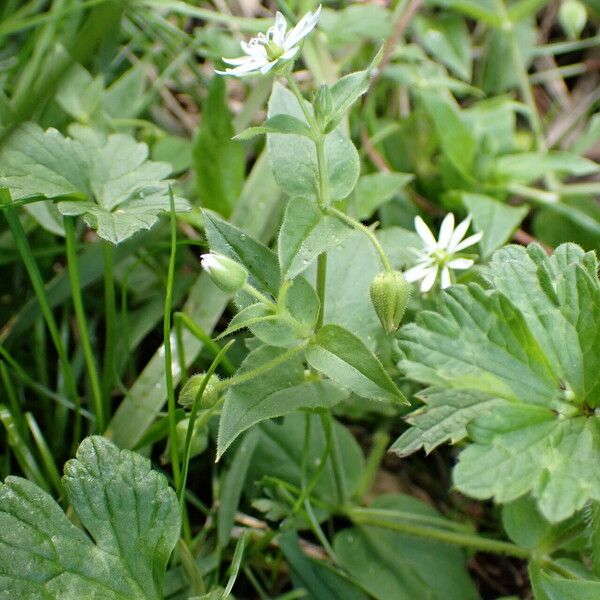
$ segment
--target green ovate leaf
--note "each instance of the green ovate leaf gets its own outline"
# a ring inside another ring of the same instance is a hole
[[[82,215],[89,226],[96,230],[99,236],[116,244],[126,239],[141,229],[149,229],[157,221],[159,213],[170,210],[169,181],[165,179],[171,171],[170,164],[148,161],[148,147],[125,134],[114,134],[104,138],[100,136],[82,141],[63,137],[57,130],[50,129],[45,132],[36,124],[26,123],[13,133],[0,152],[0,176],[4,177],[3,184],[10,190],[14,200],[37,196],[59,200],[55,207],[64,215]],[[44,225],[47,220],[48,207],[43,203],[26,204],[26,209]],[[183,210],[190,208],[186,200],[175,198],[175,210]]]
[[[334,549],[342,564],[376,600],[412,600],[416,598],[426,598],[430,600],[476,600],[478,595],[467,572],[465,556],[462,550],[454,547],[441,545],[437,542],[406,535],[387,529],[364,525],[358,525],[338,533],[334,540]],[[398,512],[398,518],[406,520],[408,514],[416,518],[443,519],[433,508],[412,497],[397,494],[380,496],[369,508],[384,510],[388,519],[394,512]]]
[[[205,229],[211,251],[223,254],[245,266],[250,275],[250,282],[261,291],[276,295],[279,289],[280,281],[279,270],[276,257],[272,251],[262,244],[249,236],[240,229],[229,223],[213,212],[208,210],[203,210]]]
[[[283,223],[279,234],[278,247],[279,261],[282,277],[292,279],[305,270],[319,254],[327,251],[343,242],[352,234],[352,230],[337,218],[323,214],[315,202],[299,197],[290,200],[287,207]]]
[[[313,135],[310,129],[304,121],[289,115],[279,114],[267,119],[261,126],[251,127],[234,137],[235,140],[248,140],[258,135],[270,133],[293,134],[307,137],[312,139]]]
[[[468,212],[472,215],[474,230],[484,233],[479,245],[483,258],[487,258],[510,239],[513,233],[528,213],[528,207],[517,207],[509,206],[482,194],[464,193],[459,196]]]
[[[597,600],[600,596],[600,580],[577,580],[562,578],[550,575],[543,571],[541,571],[539,580],[543,591],[547,596],[549,600]]]
[[[440,313],[420,312],[416,323],[402,328],[400,345],[406,356],[399,364],[409,377],[434,387],[422,393],[427,405],[409,418],[414,427],[397,441],[394,449],[404,455],[422,446],[429,450],[446,440],[457,441],[467,434],[472,442],[461,454],[454,475],[455,485],[464,493],[505,503],[530,492],[543,516],[553,523],[567,518],[591,500],[600,500],[600,477],[593,465],[600,448],[600,422],[594,411],[600,402],[600,357],[593,350],[600,342],[600,290],[595,256],[570,243],[560,246],[550,258],[534,243],[527,249],[511,245],[496,252],[485,275],[487,289],[475,284],[451,287],[444,295]]]
[[[351,196],[351,209],[355,217],[361,220],[369,219],[378,208],[387,202],[402,188],[414,179],[414,175],[407,173],[386,173],[382,172],[364,176],[359,179],[356,187]]]
[[[302,355],[298,354],[289,360],[268,371],[268,376],[260,376],[230,388],[227,393],[219,424],[218,447],[218,456],[222,455],[231,444],[243,431],[264,420],[282,416],[301,409],[330,408],[347,397],[347,393],[330,381],[305,381]],[[237,375],[256,369],[280,356],[281,352],[279,348],[264,346],[251,352],[246,358],[238,371]]]
[[[241,192],[245,174],[245,157],[243,145],[231,139],[234,134],[231,114],[227,105],[226,94],[226,83],[222,77],[212,77],[208,95],[203,107],[201,124],[193,146],[194,167],[198,194],[203,206],[229,216],[237,202]]]
[[[313,200],[317,197],[319,186],[316,149],[312,141],[302,136],[274,133],[268,133],[267,138],[268,151],[275,179],[284,191],[291,196],[302,196]],[[360,167],[358,154],[353,143],[337,128],[327,136],[325,142],[325,156],[328,174],[331,199],[342,199],[349,195],[357,181]],[[306,124],[306,120],[295,96],[288,90],[275,82],[269,103],[269,118],[282,114],[296,118]],[[313,109],[306,102],[307,110]]]
[[[0,559],[2,575],[0,579],[0,596],[8,598],[30,598],[72,600],[84,598],[108,600],[162,600],[162,585],[169,557],[179,537],[180,519],[177,498],[164,476],[151,470],[150,461],[128,450],[120,450],[105,438],[94,436],[84,440],[79,447],[76,458],[66,463],[63,483],[70,503],[89,536],[81,529],[72,524],[54,500],[34,484],[17,477],[8,477],[0,487]]]
[[[306,351],[306,359],[312,367],[328,376],[335,382],[360,396],[375,399],[396,402],[406,402],[405,398],[386,372],[377,358],[362,342],[359,338],[344,328],[334,324],[327,324],[319,330]]]

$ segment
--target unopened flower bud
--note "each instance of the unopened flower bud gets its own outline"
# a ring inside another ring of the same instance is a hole
[[[399,327],[405,312],[408,302],[410,294],[410,287],[403,274],[398,271],[385,271],[377,275],[371,284],[370,289],[370,294],[373,305],[377,314],[386,333],[391,333],[396,331]]]
[[[208,273],[215,284],[222,290],[228,293],[235,293],[241,290],[246,282],[248,274],[245,268],[235,261],[223,255],[214,253],[201,255],[201,267]]]
[[[185,408],[191,408],[195,400],[205,376],[203,372],[189,378],[182,388],[179,394],[178,403]],[[199,407],[205,409],[211,408],[219,400],[219,392],[218,388],[219,378],[215,373],[209,379],[200,400]]]
[[[560,7],[558,18],[561,26],[563,30],[570,39],[578,39],[587,21],[587,11],[585,5],[578,0],[563,0]]]
[[[208,446],[209,440],[207,426],[203,426],[200,421],[196,420],[192,432],[190,447],[190,459],[201,454],[205,451]],[[185,418],[178,422],[176,428],[176,432],[179,452],[182,457],[183,455],[187,434],[187,430],[190,422],[189,418]]]

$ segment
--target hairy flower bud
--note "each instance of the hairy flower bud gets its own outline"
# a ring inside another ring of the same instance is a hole
[[[196,398],[205,375],[204,373],[199,373],[194,375],[187,380],[179,394],[178,403],[185,408],[191,408]],[[212,407],[218,401],[219,395],[218,388],[219,378],[215,373],[210,377],[199,404],[200,408],[207,409]]]
[[[229,293],[235,293],[241,290],[245,285],[248,275],[246,269],[238,263],[224,255],[213,253],[201,255],[201,264],[203,269],[208,273],[215,284],[222,290]]]
[[[561,26],[563,30],[570,39],[578,39],[587,21],[587,10],[584,4],[578,0],[563,0],[560,7],[558,18]]]
[[[406,309],[410,295],[410,287],[403,274],[399,271],[385,271],[377,275],[371,284],[370,289],[370,294],[373,305],[377,314],[386,333],[391,333],[396,331],[399,327]]]

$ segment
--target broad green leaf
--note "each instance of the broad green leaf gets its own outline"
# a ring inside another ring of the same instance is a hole
[[[483,259],[487,258],[496,250],[506,243],[528,213],[528,208],[523,206],[515,207],[504,204],[486,195],[463,192],[460,197],[464,206],[473,218],[473,226],[476,231],[482,232],[483,236],[479,243]]]
[[[426,90],[422,90],[419,95],[428,114],[433,123],[442,151],[455,168],[465,175],[471,175],[477,144],[470,129],[467,125],[455,100],[447,93],[443,93]]]
[[[224,78],[215,75],[211,81],[208,95],[203,107],[202,121],[195,140],[193,149],[194,167],[198,192],[202,205],[226,216],[230,215],[241,193],[245,172],[245,158],[243,145],[231,139],[234,134],[231,115],[226,102],[226,86]]]
[[[304,447],[308,448],[306,480],[310,480],[318,467],[326,444],[326,439],[321,420],[319,416],[308,413],[302,414],[297,412],[285,416],[280,424],[268,420],[259,424],[259,441],[248,473],[246,489],[255,498],[256,486],[263,477],[278,478],[299,488],[302,484],[302,470]],[[350,498],[356,490],[364,470],[364,459],[362,451],[349,429],[334,421],[333,434],[334,442],[337,446],[340,460],[341,481],[346,497]],[[314,487],[312,496],[330,502],[337,503],[341,501],[337,493],[331,456],[330,454],[325,466]],[[307,422],[309,426],[309,438],[306,444],[305,440]],[[325,512],[319,508],[319,513],[325,516]]]
[[[290,200],[287,207],[283,223],[279,233],[278,246],[279,261],[281,272],[283,278],[292,279],[305,270],[318,255],[340,244],[352,234],[352,230],[338,219],[332,216],[324,215],[315,202],[307,199],[298,197]]]
[[[386,173],[382,172],[364,176],[359,179],[356,187],[352,194],[350,201],[351,209],[355,217],[361,220],[369,219],[378,208],[389,200],[401,189],[414,179],[414,175],[407,173]]]
[[[471,58],[471,48],[468,28],[464,19],[452,14],[436,14],[435,18],[422,15],[417,15],[412,24],[414,31],[426,49],[438,60],[444,64],[460,78],[470,82],[472,69]]]
[[[313,135],[310,129],[304,121],[289,115],[283,114],[278,114],[266,120],[262,125],[254,127],[250,127],[234,137],[235,140],[247,140],[258,135],[270,133],[293,134],[307,137],[312,140]]]
[[[428,0],[428,4],[435,6],[451,9],[462,13],[469,17],[482,21],[490,25],[498,27],[502,25],[502,19],[497,10],[497,6],[493,0]]]
[[[15,200],[35,196],[58,200],[57,209],[64,215],[82,215],[89,226],[97,230],[99,236],[116,244],[126,239],[141,229],[149,229],[157,220],[160,213],[169,210],[169,182],[165,179],[171,171],[170,164],[148,161],[148,147],[125,134],[116,134],[96,139],[97,145],[63,137],[58,131],[51,129],[45,132],[37,125],[28,122],[15,131],[0,151],[0,175]],[[175,198],[175,210],[185,210],[190,207],[186,200]],[[38,209],[34,203],[25,207],[35,216]]]
[[[467,424],[478,415],[493,410],[498,406],[502,405],[505,401],[480,392],[457,391],[450,389],[428,388],[419,393],[418,398],[424,402],[425,406],[412,412],[406,420],[412,426],[398,438],[389,450],[400,456],[407,456],[422,448],[428,453],[440,445],[447,442],[454,444],[467,437]]]
[[[540,574],[542,588],[549,600],[597,600],[600,596],[600,580],[577,580],[562,578],[556,576],[552,576],[543,571]]]
[[[494,175],[497,181],[504,182],[530,183],[551,172],[581,176],[599,172],[599,168],[597,164],[590,160],[572,153],[556,151],[545,153],[524,152],[497,157],[495,164]]]
[[[460,549],[428,540],[406,535],[387,529],[364,525],[359,525],[340,531],[334,539],[334,549],[342,564],[364,587],[377,600],[412,600],[416,598],[431,600],[476,600],[479,596],[467,572],[465,555]],[[413,514],[417,517],[442,518],[433,508],[412,497],[397,494],[378,497],[370,506],[388,512],[397,511],[402,515]]]
[[[301,597],[307,600],[338,600],[342,598],[346,600],[367,600],[367,596],[355,586],[328,564],[309,558],[300,548],[297,534],[292,531],[288,531],[279,537],[279,545],[291,570],[292,581],[295,589],[303,589],[306,593]]]
[[[406,402],[405,398],[386,372],[377,358],[363,343],[358,337],[338,325],[328,324],[319,330],[306,351],[306,359],[312,367],[328,376],[337,383],[358,395],[373,399],[384,400],[395,402]]]
[[[218,441],[218,456],[222,455],[231,444],[242,432],[261,421],[285,415],[300,409],[330,408],[344,399],[348,395],[331,381],[304,381],[304,370],[301,353],[271,370],[265,375],[233,387],[228,390],[220,419]],[[281,354],[281,350],[273,347],[263,346],[251,352],[246,358],[237,373],[241,375],[277,358]]]
[[[530,492],[543,516],[552,523],[568,518],[592,499],[600,497],[600,479],[594,470],[594,458],[600,450],[600,422],[595,414],[600,386],[600,358],[592,349],[598,346],[600,333],[600,288],[595,257],[572,244],[564,244],[549,258],[538,245],[506,247],[496,252],[485,275],[488,291],[477,285],[451,287],[444,295],[440,314],[421,312],[416,322],[401,330],[401,345],[406,357],[400,364],[409,377],[434,386],[432,401],[411,418],[416,428],[404,434],[396,446],[404,454],[422,446],[429,448],[445,439],[453,440],[463,438],[465,426],[472,443],[462,452],[453,475],[457,489],[476,498],[492,498],[504,504]],[[451,406],[461,409],[448,418]]]
[[[318,174],[315,144],[310,140],[302,136],[274,133],[269,133],[267,137],[268,150],[275,179],[284,191],[291,196],[301,196],[314,200],[318,193]],[[358,154],[352,143],[338,128],[327,136],[325,142],[325,158],[327,165],[330,191],[332,199],[342,199],[349,195],[357,181],[360,168]],[[275,82],[269,103],[269,119],[281,114],[293,117],[307,123],[296,97],[288,90]],[[312,110],[310,105],[306,103],[307,110]]]
[[[280,280],[277,260],[273,252],[259,242],[253,239],[237,227],[229,223],[212,211],[204,210],[203,214],[206,234],[211,251],[223,254],[235,260],[246,267],[249,271],[251,283],[262,291],[276,295],[279,289]]]
[[[326,33],[328,42],[333,45],[339,45],[347,43],[355,43],[358,36],[371,39],[379,43],[392,33],[392,25],[390,11],[378,4],[368,3],[364,4],[352,4],[340,10],[335,10],[324,7],[320,19],[319,28]]]
[[[102,77],[98,76],[94,79],[88,71],[75,62],[71,67],[66,75],[62,80],[56,94],[55,99],[60,106],[73,118],[81,122],[86,123],[90,122],[93,118],[101,101],[103,89],[103,84]]]
[[[177,498],[163,475],[151,470],[150,461],[135,453],[125,450],[121,451],[105,438],[94,436],[83,440],[75,458],[66,464],[63,482],[70,503],[89,535],[71,523],[54,500],[34,484],[17,477],[9,477],[0,487],[0,544],[4,550],[0,555],[2,575],[0,579],[0,596],[7,598],[29,598],[79,600],[84,597],[111,600],[158,600],[162,598],[162,585],[168,560],[179,536],[180,520]]]

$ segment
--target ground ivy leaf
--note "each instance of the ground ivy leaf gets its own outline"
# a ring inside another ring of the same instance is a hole
[[[319,208],[315,202],[305,198],[297,197],[289,201],[279,236],[278,245],[278,250],[281,273],[284,278],[292,279],[305,270],[318,255],[342,243],[352,234],[352,230],[338,219],[324,214]]]
[[[159,213],[170,210],[169,181],[165,179],[171,171],[170,164],[148,161],[148,147],[125,134],[113,134],[106,138],[98,137],[94,143],[67,138],[53,128],[45,131],[33,123],[25,123],[12,134],[0,153],[0,174],[15,200],[35,196],[41,196],[62,201],[57,203],[58,211],[66,215],[83,215],[87,223],[96,230],[99,236],[114,243],[119,243],[141,229],[148,229],[157,221]],[[34,205],[25,206],[34,217],[40,215],[40,225],[46,224],[40,213],[43,209]],[[190,206],[184,199],[175,198],[175,210],[186,210]]]
[[[374,399],[405,402],[405,398],[386,372],[377,358],[362,342],[359,338],[344,328],[334,324],[327,324],[320,329],[306,351],[306,359],[312,367],[326,375],[340,385],[361,396]]]
[[[176,495],[162,475],[152,470],[148,459],[127,450],[120,450],[105,438],[94,436],[83,440],[75,458],[66,464],[63,482],[73,509],[93,539],[69,521],[58,505],[51,497],[29,481],[16,477],[8,477],[0,487],[0,593],[2,597],[77,600],[84,598],[110,600],[159,600],[162,596],[162,584],[168,560],[179,536],[180,519]]]
[[[451,287],[443,296],[440,313],[422,312],[415,323],[402,328],[400,345],[406,356],[399,365],[414,379],[434,386],[433,400],[408,419],[414,426],[395,443],[395,450],[404,455],[421,447],[429,449],[445,440],[455,441],[464,437],[465,427],[472,442],[461,454],[453,475],[457,489],[476,498],[492,498],[504,504],[530,492],[543,516],[553,523],[567,518],[591,500],[600,500],[600,478],[594,471],[595,458],[600,450],[600,421],[595,413],[600,387],[600,358],[594,350],[600,343],[600,287],[595,256],[570,243],[560,246],[551,258],[535,243],[526,249],[510,245],[496,252],[484,276],[489,290],[476,285]]]
[[[456,443],[467,436],[467,424],[476,416],[494,409],[494,407],[504,404],[504,400],[479,392],[458,391],[450,389],[429,388],[419,393],[419,398],[425,402],[425,406],[411,413],[407,419],[411,426],[389,449],[400,456],[406,456],[422,448],[428,453],[445,442]]]

